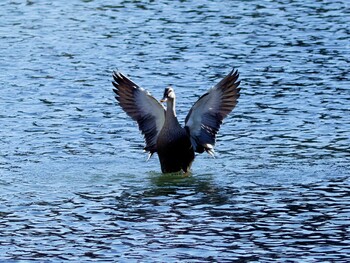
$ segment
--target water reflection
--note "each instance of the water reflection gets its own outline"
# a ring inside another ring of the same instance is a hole
[[[43,258],[78,259],[110,260],[118,255],[125,260],[152,259],[154,250],[161,255],[161,262],[166,259],[210,261],[223,259],[228,260],[265,259],[277,257],[286,260],[299,260],[302,253],[306,258],[328,260],[346,260],[349,244],[349,230],[350,177],[346,176],[302,183],[281,181],[269,182],[262,175],[231,178],[231,183],[219,184],[215,174],[194,175],[190,177],[180,175],[171,176],[153,172],[148,174],[141,181],[139,175],[123,174],[123,180],[111,181],[115,176],[88,176],[88,183],[83,185],[73,183],[81,190],[73,191],[74,187],[63,191],[59,186],[41,186],[41,191],[33,191],[33,186],[19,193],[10,200],[5,200],[0,207],[0,222],[5,227],[1,235],[6,239],[12,237],[11,250],[2,251],[6,258],[17,259]],[[39,246],[25,241],[29,238],[40,241],[41,254],[37,254],[34,248]],[[10,239],[2,244],[8,247]],[[90,182],[95,182],[92,192]]]
[[[226,202],[227,198],[222,188],[214,182],[213,178],[214,174],[203,174],[199,176],[188,175],[171,175],[153,174],[150,178],[153,187],[145,192],[145,197],[168,196],[168,197],[172,196],[176,198],[185,200],[194,204],[198,203],[207,204],[223,204]]]
[[[151,174],[151,180],[154,187],[148,190],[127,192],[120,196],[116,211],[123,213],[116,218],[118,223],[123,225],[126,231],[136,231],[142,239],[146,239],[155,246],[161,246],[166,250],[171,250],[175,247],[187,248],[189,253],[184,253],[184,258],[208,260],[210,253],[201,254],[208,246],[208,242],[215,242],[212,246],[221,251],[226,258],[243,260],[247,256],[246,251],[255,250],[255,256],[248,256],[254,258],[265,257],[258,252],[269,251],[269,256],[279,256],[281,245],[286,246],[285,259],[297,259],[296,255],[304,249],[313,250],[315,258],[327,259],[331,257],[322,250],[323,245],[328,247],[327,252],[338,253],[346,248],[349,244],[348,239],[338,238],[346,234],[349,225],[346,219],[349,213],[348,209],[337,201],[337,195],[341,194],[346,205],[350,193],[342,191],[349,186],[349,178],[343,178],[331,182],[329,186],[325,186],[321,183],[306,184],[296,185],[292,188],[281,186],[266,186],[258,184],[240,188],[234,186],[218,187],[213,182],[211,174],[201,178],[179,176],[174,178],[168,176]],[[130,225],[126,222],[137,222],[137,225]],[[339,259],[344,258],[339,254],[335,258]],[[131,244],[138,246],[136,242]]]

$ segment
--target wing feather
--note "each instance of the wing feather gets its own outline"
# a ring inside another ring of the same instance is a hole
[[[213,156],[214,153],[214,148],[217,134],[224,118],[233,110],[237,103],[240,95],[240,88],[238,88],[240,81],[237,81],[239,77],[238,71],[233,69],[228,75],[206,93],[198,99],[189,112],[185,120],[185,127],[190,136],[192,144],[196,152],[202,153],[204,150]]]
[[[113,72],[113,81],[112,83],[114,87],[113,91],[115,92],[117,100],[122,108],[131,118],[137,122],[140,130],[144,136],[146,144],[145,150],[150,152],[152,154],[157,151],[156,144],[157,138],[160,131],[163,126],[165,119],[165,109],[149,92],[140,87],[120,72]]]

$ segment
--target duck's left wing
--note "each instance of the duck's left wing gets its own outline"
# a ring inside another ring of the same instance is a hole
[[[196,152],[202,153],[204,150],[213,156],[216,137],[223,120],[234,108],[240,95],[240,88],[238,88],[240,81],[237,81],[239,76],[238,70],[232,70],[227,76],[205,94],[199,98],[197,102],[192,107],[185,120],[185,127],[190,136],[192,144]]]
[[[156,144],[158,135],[165,121],[165,109],[149,92],[140,87],[120,72],[114,72],[112,85],[116,88],[112,90],[117,94],[116,98],[122,108],[133,120],[137,121],[140,130],[144,136],[146,144],[145,150],[150,152],[151,155],[157,151]]]

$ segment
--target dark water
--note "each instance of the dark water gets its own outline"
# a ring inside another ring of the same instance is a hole
[[[43,262],[60,261],[183,262],[272,262],[348,262],[350,258],[350,91],[350,11],[348,0],[324,1],[144,1],[48,1],[40,0],[14,1],[6,0],[0,2],[0,154],[0,261],[37,260]],[[134,123],[116,106],[111,89],[111,71],[117,67],[159,98],[167,85],[172,83],[177,93],[179,118],[183,120],[195,99],[222,78],[233,66],[241,70],[242,94],[238,106],[222,127],[216,148],[217,158],[201,155],[195,159],[192,177],[162,176],[157,158],[145,163],[146,156],[142,153],[143,141]]]

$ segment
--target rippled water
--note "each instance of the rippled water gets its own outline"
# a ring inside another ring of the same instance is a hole
[[[56,1],[52,3],[42,0],[13,1],[5,0],[0,3],[0,111],[0,260],[78,261],[169,262],[177,261],[196,262],[267,262],[276,261],[305,262],[326,261],[347,262],[350,257],[350,79],[349,75],[350,41],[350,10],[347,0],[323,1],[154,1]],[[145,162],[146,156],[142,153],[143,141],[134,123],[116,106],[111,89],[111,71],[117,67],[159,99],[166,85],[172,84],[177,92],[179,118],[183,120],[195,99],[230,71],[233,66],[240,69],[242,93],[238,106],[222,126],[216,149],[217,158],[199,154],[194,162],[192,177],[161,175],[157,157]]]

